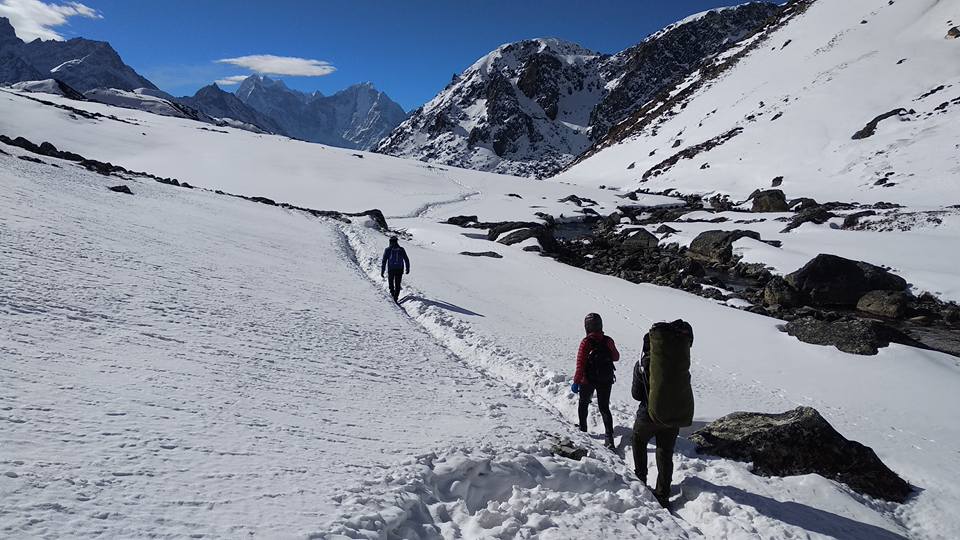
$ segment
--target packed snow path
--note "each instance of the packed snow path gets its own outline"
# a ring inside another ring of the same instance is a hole
[[[337,229],[322,221],[241,200],[131,181],[134,197],[106,190],[117,180],[30,163],[0,155],[4,196],[0,213],[0,352],[3,356],[0,395],[0,537],[108,537],[264,534],[283,537],[315,530],[333,510],[332,492],[408,455],[457,444],[509,443],[530,439],[530,425],[557,428],[557,421],[499,383],[468,368],[439,346],[356,271]]]

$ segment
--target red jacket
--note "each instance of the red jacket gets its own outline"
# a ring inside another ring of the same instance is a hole
[[[587,383],[586,377],[584,371],[588,353],[592,344],[592,340],[605,340],[611,354],[611,358],[615,362],[619,360],[620,356],[613,339],[604,335],[602,331],[589,333],[581,342],[578,351],[576,361],[576,368],[574,378],[574,383],[582,385]]]

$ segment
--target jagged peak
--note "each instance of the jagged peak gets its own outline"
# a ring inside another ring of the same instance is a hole
[[[743,8],[760,4],[773,4],[773,2],[759,1],[752,1],[741,4],[730,6],[723,6],[695,13],[673,23],[650,35],[644,39],[644,42],[660,38],[672,31],[685,25],[699,21],[712,14],[718,14],[726,12],[734,12]]]

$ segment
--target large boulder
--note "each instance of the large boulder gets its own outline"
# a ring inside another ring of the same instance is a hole
[[[865,293],[875,290],[902,291],[908,287],[906,281],[883,268],[865,262],[852,260],[834,255],[820,254],[798,270],[786,276],[787,282],[806,295],[814,305],[854,307]]]
[[[784,331],[803,342],[818,345],[833,346],[844,352],[863,355],[875,355],[879,349],[887,346],[892,342],[914,344],[913,340],[898,331],[875,320],[852,318],[829,321],[810,317],[802,317],[789,322],[782,327]]]
[[[741,238],[746,237],[760,240],[760,234],[754,231],[744,230],[725,231],[721,230],[711,230],[699,234],[691,243],[688,250],[690,256],[711,262],[728,263],[733,257],[732,244]]]
[[[904,316],[907,310],[908,296],[902,291],[873,290],[863,295],[859,300],[857,304],[857,310],[874,315],[892,318],[899,318]]]
[[[845,484],[857,492],[876,498],[901,503],[912,493],[910,485],[882,463],[872,449],[860,443],[848,440],[835,430],[814,408],[800,407],[793,410],[778,414],[737,412],[718,419],[690,436],[698,452],[753,463],[753,472],[765,476],[786,476],[816,474]]]
[[[622,244],[622,248],[627,252],[645,251],[657,248],[659,244],[659,240],[656,236],[645,229],[642,228],[635,231],[631,231]]]
[[[753,202],[751,211],[760,213],[765,212],[786,212],[790,210],[784,192],[778,189],[771,189],[757,192],[753,196]]]
[[[550,230],[538,224],[537,226],[515,230],[496,241],[504,245],[513,245],[522,242],[531,238],[536,238],[540,245],[543,251],[552,252],[556,249],[557,242]]]
[[[802,305],[802,295],[782,277],[775,276],[767,282],[763,292],[764,304],[767,306],[779,306],[783,308],[787,308],[796,307]]]
[[[488,232],[488,240],[493,241],[497,241],[502,234],[519,229],[542,227],[539,223],[514,221],[509,221],[507,222],[502,222],[491,225]]]

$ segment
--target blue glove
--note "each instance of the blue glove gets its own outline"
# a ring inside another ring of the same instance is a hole
[[[571,388],[571,392],[578,394],[580,389],[580,385],[576,383],[573,383],[570,388]]]

